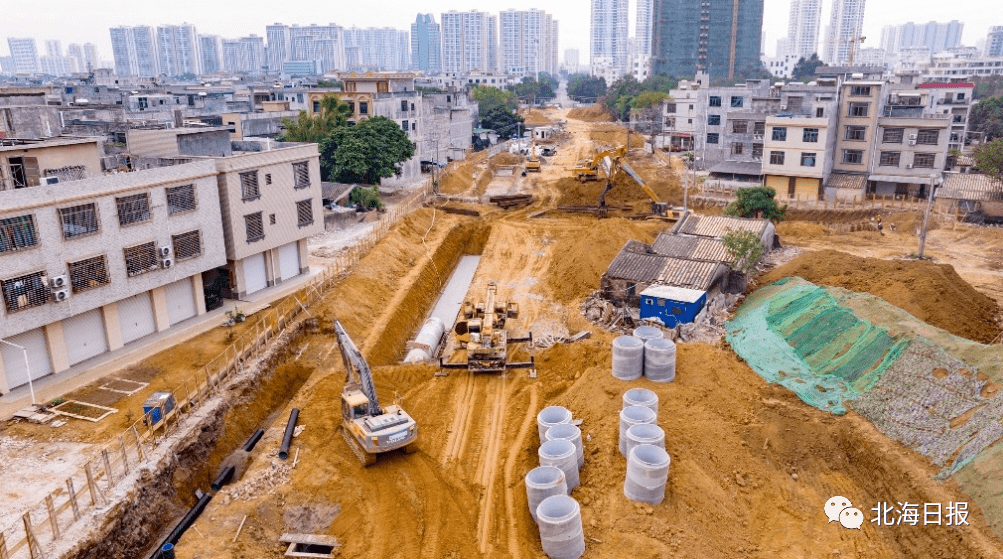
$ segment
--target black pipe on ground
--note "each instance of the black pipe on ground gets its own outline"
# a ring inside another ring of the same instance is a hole
[[[245,444],[243,448],[246,452],[251,452],[264,433],[264,429],[258,429],[249,439]]]
[[[176,557],[174,549],[174,545],[170,543],[166,543],[159,549],[159,559],[176,559]]]
[[[149,559],[162,559],[162,549],[166,544],[176,545],[184,533],[195,521],[203,511],[212,497],[212,493],[204,493],[196,503],[176,526]]]
[[[284,460],[288,458],[289,451],[299,414],[299,408],[293,408],[290,415],[285,431],[278,455],[280,459]]]
[[[223,486],[230,482],[235,472],[235,466],[229,466],[221,472],[217,478],[211,483],[211,490],[214,492],[218,492],[221,488]]]

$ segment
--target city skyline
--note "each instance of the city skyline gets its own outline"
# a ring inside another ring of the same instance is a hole
[[[112,47],[108,31],[112,27],[146,25],[179,25],[187,21],[196,27],[200,35],[217,35],[228,40],[253,35],[266,37],[266,27],[277,21],[325,24],[333,22],[343,27],[390,27],[408,31],[418,13],[432,13],[439,20],[442,13],[452,10],[467,11],[480,8],[475,3],[453,0],[432,0],[408,10],[387,11],[385,2],[362,0],[326,12],[309,5],[299,12],[276,8],[274,3],[250,0],[239,13],[190,0],[181,0],[165,6],[146,6],[141,10],[121,0],[109,0],[94,9],[64,0],[53,0],[31,10],[15,12],[6,18],[0,32],[0,56],[10,55],[6,39],[11,36],[35,38],[40,53],[45,54],[45,40],[59,40],[65,49],[68,44],[93,42],[104,60],[111,59]],[[1003,17],[998,21],[976,17],[993,13],[994,1],[976,0],[965,4],[963,12],[954,6],[932,0],[885,0],[867,3],[862,34],[868,37],[865,47],[878,47],[881,31],[885,25],[897,25],[912,21],[918,22],[959,20],[964,24],[963,45],[974,46],[977,40],[985,39],[991,25],[1003,25]],[[772,55],[777,40],[786,36],[790,2],[786,0],[766,0],[764,18],[765,52]],[[588,29],[590,24],[589,2],[566,3],[545,7],[564,29]],[[558,52],[574,47],[582,54],[581,63],[588,63],[589,41],[586,33],[564,33],[559,37]],[[507,9],[527,10],[539,5],[529,0],[514,0],[492,9],[490,13],[496,14]],[[636,0],[630,6],[629,34],[634,35],[636,16]],[[822,26],[826,26],[832,0],[823,2]]]

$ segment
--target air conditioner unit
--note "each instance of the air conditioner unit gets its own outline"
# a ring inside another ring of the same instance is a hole
[[[55,176],[46,176],[48,177],[43,177],[42,182],[43,180],[43,184],[48,185],[53,185],[58,183],[59,182],[59,178]]]
[[[913,164],[907,164],[906,167],[906,169],[913,169]]]
[[[163,246],[159,247],[159,255],[162,259],[167,258],[171,256],[172,250],[170,246]]]
[[[915,140],[917,139],[917,135],[915,134],[910,134],[909,139],[911,140]]]
[[[917,140],[913,139],[910,139],[909,141],[909,145],[914,146],[917,144]]]
[[[69,289],[63,288],[65,289],[54,290],[52,293],[52,300],[55,302],[59,302],[64,301],[69,298],[70,293]]]
[[[163,258],[161,261],[161,267],[165,269],[168,269],[172,267],[174,262],[173,258],[167,257],[169,258]]]
[[[58,275],[50,278],[49,282],[51,288],[55,290],[64,288],[67,284],[68,279],[66,275]]]
[[[786,105],[781,105],[780,108],[781,111],[787,110],[788,106]]]

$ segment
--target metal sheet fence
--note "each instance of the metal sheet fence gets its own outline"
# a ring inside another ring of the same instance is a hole
[[[260,314],[257,322],[238,337],[224,351],[204,365],[200,371],[171,390],[175,404],[173,409],[167,409],[163,404],[102,445],[80,469],[23,514],[20,521],[0,532],[0,559],[41,559],[49,556],[44,550],[63,536],[86,514],[109,505],[117,485],[142,463],[149,463],[148,456],[173,433],[177,432],[183,421],[195,411],[201,403],[219,393],[226,380],[265,350],[269,342],[282,333],[301,312],[320,299],[380,240],[399,222],[424,204],[434,191],[431,181],[425,181],[421,187],[381,217],[372,231],[346,250],[331,264],[297,291]]]

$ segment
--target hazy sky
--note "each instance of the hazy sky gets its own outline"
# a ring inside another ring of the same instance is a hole
[[[202,0],[172,0],[161,2],[137,2],[133,0],[98,0],[87,2],[76,0],[0,0],[5,5],[0,22],[0,54],[8,54],[7,37],[35,37],[40,54],[45,54],[44,40],[60,39],[64,50],[69,43],[97,43],[101,59],[112,59],[108,28],[120,25],[194,23],[200,33],[218,34],[228,38],[256,34],[264,37],[266,25],[276,22],[288,24],[335,23],[344,26],[387,26],[408,30],[418,11],[434,14],[437,22],[444,11],[477,9],[489,11],[543,7],[560,21],[560,59],[565,48],[579,48],[582,61],[588,59],[590,0],[559,0],[548,3],[530,0],[510,0],[491,4],[472,0],[422,0],[415,2],[396,0],[358,0],[290,2],[271,0],[239,0],[220,3]],[[866,9],[864,33],[868,38],[864,47],[879,45],[881,28],[885,25],[914,22],[961,20],[965,25],[963,44],[973,46],[978,39],[984,39],[990,25],[1003,25],[1003,13],[998,0],[969,0],[957,3],[940,0],[869,0]],[[786,35],[790,0],[765,0],[766,53],[775,51],[776,40]],[[827,0],[823,9],[822,26],[827,24],[831,0]],[[631,18],[630,35],[634,35],[635,0],[631,0]],[[16,3],[17,10],[9,9]]]

